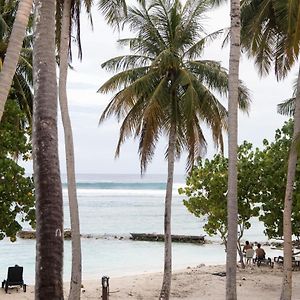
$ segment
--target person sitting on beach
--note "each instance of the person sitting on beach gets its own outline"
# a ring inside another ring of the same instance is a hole
[[[246,241],[242,251],[244,253],[246,253],[248,249],[252,249],[252,247],[249,242],[250,241]]]
[[[256,252],[256,256],[257,260],[264,260],[266,255],[266,254],[263,248],[261,248],[261,244],[258,243],[257,246]]]
[[[253,247],[252,249],[252,245],[251,244],[251,248],[246,250],[245,256],[246,260],[246,264],[252,264],[253,260],[254,252],[255,254]]]

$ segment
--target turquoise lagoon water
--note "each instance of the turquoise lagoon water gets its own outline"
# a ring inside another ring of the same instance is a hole
[[[83,279],[95,279],[100,278],[104,275],[113,276],[120,276],[139,273],[161,271],[163,267],[163,243],[157,242],[147,242],[133,241],[129,239],[130,232],[163,233],[164,200],[166,175],[149,175],[142,178],[138,175],[100,175],[90,174],[77,176],[78,198],[80,213],[81,231],[82,235],[90,235],[94,238],[82,238],[83,274]],[[178,269],[201,264],[225,264],[225,258],[224,247],[217,238],[210,238],[212,243],[201,245],[173,243],[173,268]],[[24,277],[29,284],[34,282],[35,241],[18,239],[14,244],[7,240],[0,241],[0,276],[6,277],[7,267],[16,264],[24,266]],[[184,185],[184,176],[176,176],[174,182],[174,191],[172,213],[172,233],[194,235],[205,234],[202,228],[205,221],[195,217],[186,210],[182,203],[182,197],[178,195],[177,188]],[[263,234],[263,226],[258,220],[253,220],[251,229],[245,233],[245,239],[252,241],[262,241],[267,239]],[[64,279],[68,281],[70,277],[71,255],[71,241],[65,241],[64,260]],[[64,184],[64,197],[65,229],[70,227],[66,186]]]

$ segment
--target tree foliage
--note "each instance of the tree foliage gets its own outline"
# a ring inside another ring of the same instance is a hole
[[[188,197],[183,201],[185,205],[191,213],[198,217],[206,217],[206,223],[203,229],[211,236],[219,234],[225,245],[226,245],[228,229],[227,226],[227,191],[228,169],[228,159],[220,154],[216,154],[212,159],[200,160],[198,166],[193,169],[187,179],[186,187],[180,189],[178,193],[183,194]],[[238,241],[242,238],[245,229],[251,228],[250,218],[258,216],[259,212],[259,208],[255,204],[253,195],[257,194],[252,183],[256,180],[256,176],[252,169],[254,161],[252,146],[250,143],[244,142],[238,149],[238,169],[239,173],[238,180],[238,225],[239,231]]]
[[[257,182],[260,192],[257,196],[257,202],[262,204],[261,208],[262,212],[259,219],[264,222],[265,228],[265,232],[269,238],[276,238],[281,239],[283,235],[283,214],[285,191],[286,186],[287,168],[289,151],[292,140],[293,132],[293,123],[291,120],[285,123],[281,129],[276,130],[275,136],[275,140],[271,143],[264,139],[264,149],[261,151],[256,150],[256,159],[255,163],[257,172]],[[296,172],[296,178],[294,186],[293,197],[292,224],[292,232],[298,239],[300,235],[300,170],[299,163]]]
[[[16,162],[16,157],[21,156],[25,160],[30,159],[31,147],[28,138],[30,133],[28,127],[19,125],[25,124],[26,116],[20,109],[16,101],[9,99],[7,102],[2,120],[0,124],[0,138],[1,142],[0,147],[0,240],[6,236],[11,238],[12,242],[16,238],[16,234],[22,227],[22,222],[29,222],[30,226],[34,226],[35,215],[34,204],[34,190],[32,178],[25,176],[25,170]]]
[[[238,178],[239,240],[245,229],[251,228],[250,218],[257,216],[264,223],[265,229],[264,233],[270,238],[282,239],[283,233],[283,212],[287,170],[288,156],[293,134],[293,122],[290,120],[284,124],[282,128],[276,130],[274,141],[263,140],[263,149],[252,149],[252,144],[245,142],[239,146],[238,155]],[[188,177],[185,188],[180,189],[180,193],[188,198],[184,200],[184,204],[192,214],[198,217],[207,217],[204,229],[210,236],[218,234],[225,243],[227,238],[226,209],[227,177],[227,169],[228,159],[219,154],[211,160],[200,160],[198,166],[194,168]],[[292,219],[292,227],[293,233],[299,240],[300,234],[300,168],[298,163],[294,192]]]

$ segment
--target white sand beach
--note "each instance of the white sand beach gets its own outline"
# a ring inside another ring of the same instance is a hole
[[[171,299],[210,300],[221,300],[225,299],[225,283],[226,277],[222,277],[214,275],[212,273],[225,271],[225,266],[201,266],[194,268],[189,268],[173,273]],[[259,299],[270,300],[279,299],[281,287],[282,274],[282,270],[276,266],[272,269],[268,267],[263,266],[259,268],[255,267],[252,269],[248,267],[243,270],[238,268],[237,279],[237,285],[238,299]],[[123,299],[144,300],[157,299],[159,294],[162,280],[162,273],[147,274],[114,278],[110,278],[110,295],[109,299]],[[34,286],[29,286],[25,294],[22,289],[12,288],[7,295],[2,288],[0,291],[0,300],[30,300],[34,299]],[[96,281],[83,281],[82,299],[101,299],[101,284],[100,279]],[[300,272],[293,272],[293,300],[300,299]],[[68,290],[68,284],[65,284],[65,289]]]

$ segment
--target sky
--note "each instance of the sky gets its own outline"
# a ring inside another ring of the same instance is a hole
[[[130,36],[130,32],[121,33],[115,32],[107,25],[99,12],[94,9],[93,14],[94,27],[93,31],[85,14],[81,19],[81,26],[83,53],[83,60],[79,62],[74,51],[72,66],[73,70],[69,70],[68,87],[69,109],[73,128],[76,168],[76,173],[121,173],[140,174],[140,168],[137,141],[129,140],[123,145],[119,159],[115,159],[114,153],[118,138],[120,124],[113,118],[98,126],[99,116],[113,95],[97,94],[98,88],[114,74],[101,69],[101,63],[113,57],[123,54],[129,53],[128,49],[120,48],[117,44],[117,39]],[[267,77],[261,78],[258,73],[252,61],[242,54],[240,68],[240,78],[250,90],[252,102],[249,115],[239,114],[239,130],[238,137],[239,143],[245,140],[251,142],[255,146],[260,147],[264,138],[273,140],[276,129],[281,127],[288,118],[277,114],[276,109],[277,104],[292,96],[292,86],[297,74],[296,66],[284,81],[278,82],[273,74]],[[208,33],[221,28],[229,26],[229,6],[222,6],[210,14],[204,23]],[[158,144],[153,160],[149,165],[147,170],[147,174],[167,174],[167,165],[165,159],[166,140],[162,138]],[[208,46],[203,58],[221,61],[223,67],[228,68],[228,61],[229,47],[221,49],[219,41]],[[61,172],[66,173],[65,163],[64,144],[63,133],[59,114],[59,149]],[[179,161],[175,165],[175,174],[185,174],[185,157],[184,153]],[[208,144],[207,157],[211,157],[217,151],[213,146],[209,131],[205,130]],[[26,172],[31,172],[32,168],[31,163],[25,163]],[[226,98],[223,104],[227,107]]]

